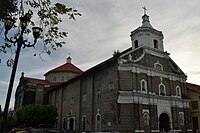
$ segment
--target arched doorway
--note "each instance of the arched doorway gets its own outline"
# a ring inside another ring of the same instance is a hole
[[[166,132],[170,131],[170,120],[169,116],[165,113],[162,113],[159,118],[159,130],[161,131],[165,131]]]
[[[74,128],[74,119],[72,118],[70,118],[69,123],[69,130],[73,130]]]

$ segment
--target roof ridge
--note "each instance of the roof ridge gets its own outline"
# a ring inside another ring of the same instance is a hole
[[[42,79],[30,77],[23,77],[26,79],[31,79],[40,80],[44,80],[46,79]],[[47,79],[47,81],[48,81],[48,80]]]
[[[40,79],[28,77],[24,77],[25,80],[27,80],[32,83],[40,84],[49,85],[54,85],[52,86],[61,84],[64,82],[51,82],[47,80],[43,79]]]
[[[80,74],[84,72],[79,68],[73,64],[71,63],[66,63],[64,64],[63,64],[55,68],[50,70],[46,73],[45,72],[44,76],[51,72],[57,72],[66,71],[75,72]]]

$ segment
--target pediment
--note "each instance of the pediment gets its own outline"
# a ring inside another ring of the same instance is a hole
[[[132,49],[120,55],[118,59],[118,63],[122,65],[123,63],[126,67],[125,63],[126,64],[129,66],[130,66],[130,64],[135,66],[135,65],[154,71],[163,73],[167,73],[179,75],[182,75],[186,77],[185,73],[181,70],[179,66],[169,57],[169,54],[170,53],[157,51],[148,47],[142,46],[136,49]]]
[[[169,59],[169,66],[171,67],[172,71],[176,73],[177,74],[184,74],[184,73],[176,63],[170,58]]]
[[[127,63],[136,63],[140,61],[140,60],[144,58],[145,54],[145,52],[143,48],[144,47],[138,47],[140,48],[136,49],[130,51],[126,53],[125,53],[119,57],[118,62],[119,63],[121,64],[122,62],[122,64]]]

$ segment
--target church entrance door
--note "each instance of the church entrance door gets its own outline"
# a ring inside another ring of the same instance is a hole
[[[72,118],[70,118],[69,125],[69,130],[73,130],[74,124],[74,119]]]
[[[169,117],[166,113],[162,113],[159,118],[159,129],[162,133],[162,131],[167,132],[170,130],[170,121]]]

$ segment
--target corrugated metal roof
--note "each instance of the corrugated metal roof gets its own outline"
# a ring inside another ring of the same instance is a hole
[[[200,93],[200,86],[195,84],[190,83],[186,83],[186,88],[190,90],[194,91],[198,93]]]

